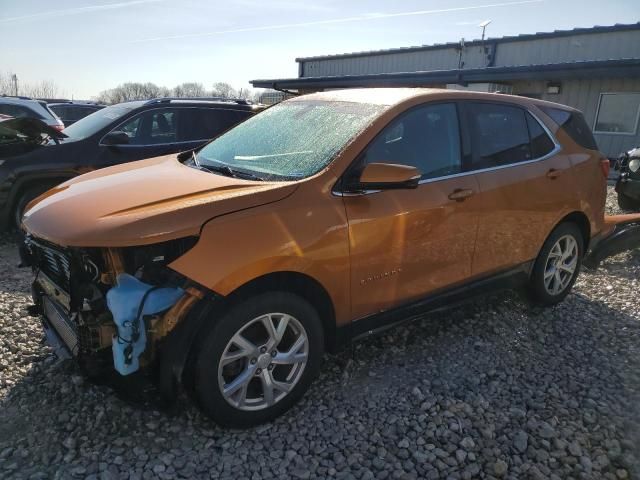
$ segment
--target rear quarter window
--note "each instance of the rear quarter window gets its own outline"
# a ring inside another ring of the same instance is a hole
[[[592,132],[583,116],[581,112],[570,111],[558,108],[548,107],[540,107],[542,111],[558,124],[576,143],[585,148],[593,150],[598,150],[597,144]]]

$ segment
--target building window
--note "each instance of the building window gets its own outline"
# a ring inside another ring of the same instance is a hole
[[[594,128],[594,133],[619,134],[626,134],[633,135],[637,132],[638,119],[640,112],[640,93],[601,93]]]

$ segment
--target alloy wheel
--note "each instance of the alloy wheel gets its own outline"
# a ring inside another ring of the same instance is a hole
[[[578,264],[579,252],[578,244],[575,238],[571,235],[564,235],[558,239],[551,249],[546,261],[544,273],[544,283],[546,291],[553,296],[558,295],[564,291],[570,283],[575,273]]]
[[[227,344],[218,364],[218,385],[225,400],[234,407],[241,410],[261,410],[272,406],[288,395],[302,377],[307,362],[309,351],[309,343],[307,333],[301,323],[291,315],[280,313],[268,313],[255,318],[238,330]]]

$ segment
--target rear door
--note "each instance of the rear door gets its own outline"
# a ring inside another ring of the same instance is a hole
[[[477,241],[472,270],[474,275],[480,275],[515,267],[536,257],[543,242],[557,221],[559,212],[573,205],[576,197],[569,171],[571,164],[568,156],[562,153],[545,126],[530,112],[518,106],[506,103],[478,102],[462,102],[465,115],[465,125],[469,133],[472,151],[471,168],[476,174],[480,191],[477,199],[479,210],[479,221]]]
[[[470,276],[477,226],[477,214],[474,195],[479,190],[473,174],[462,174],[462,156],[457,107],[453,102],[415,107],[396,118],[374,139],[357,160],[354,169],[357,173],[368,163],[392,163],[413,166],[419,169],[422,175],[421,183],[416,189],[386,190],[347,194],[343,196],[349,224],[352,312],[353,318],[359,318],[418,299],[429,293],[465,280]]]
[[[203,145],[235,125],[252,115],[253,112],[221,108],[213,108],[200,107],[196,108],[186,108],[181,111],[181,120],[178,125],[178,136],[183,144],[182,150],[187,150],[199,147]]]

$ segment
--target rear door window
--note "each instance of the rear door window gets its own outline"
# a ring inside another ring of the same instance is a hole
[[[186,108],[181,111],[181,119],[178,134],[179,141],[188,141],[209,140],[219,135],[238,123],[251,116],[251,112],[225,109],[203,108]]]
[[[472,169],[476,170],[513,164],[533,159],[532,155],[526,116],[524,110],[515,106],[487,103],[474,103],[470,102],[465,104],[468,125],[470,132],[472,148]]]

